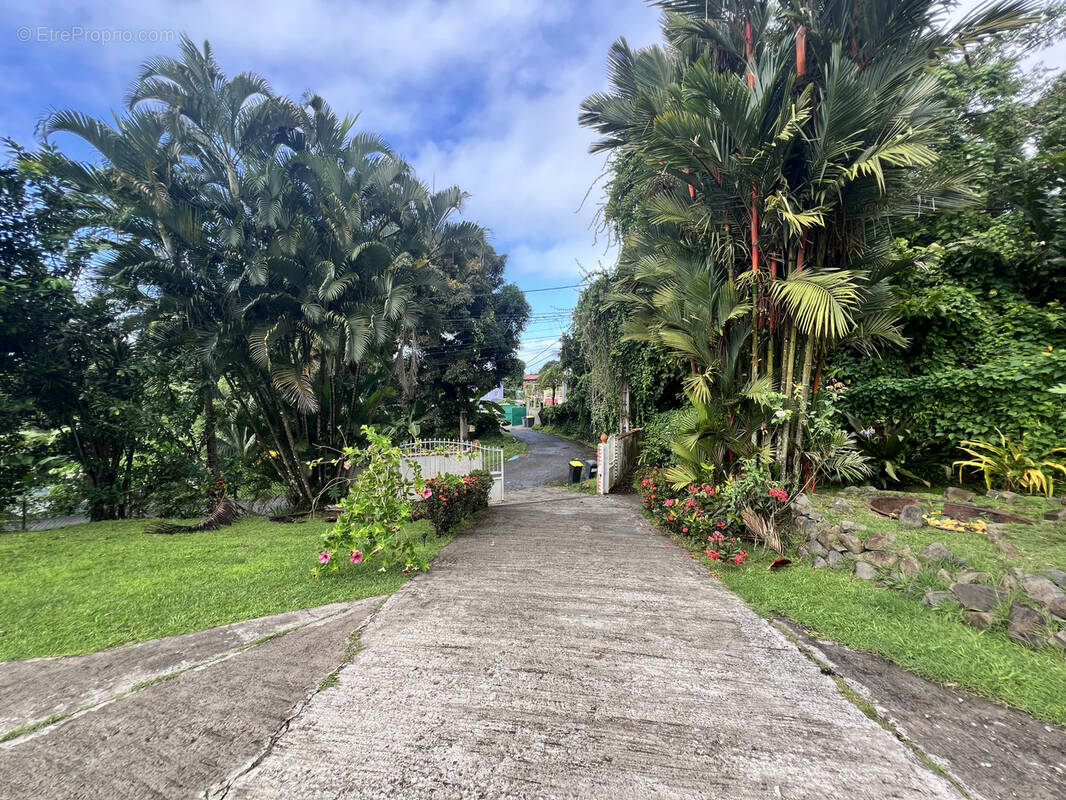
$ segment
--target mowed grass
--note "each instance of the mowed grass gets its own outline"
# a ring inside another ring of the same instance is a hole
[[[503,457],[505,461],[516,455],[522,455],[526,449],[526,443],[520,439],[505,431],[498,434],[489,435],[478,440],[485,446],[498,447],[503,447]]]
[[[93,523],[46,531],[0,533],[0,660],[79,654],[296,609],[392,593],[406,580],[395,566],[382,574],[377,559],[371,558],[359,565],[342,564],[339,572],[314,579],[311,574],[327,523],[274,523],[261,518],[245,518],[219,531],[163,536],[143,533],[149,523],[143,520]],[[432,558],[450,538],[433,536],[429,523],[423,520],[411,529],[415,533],[429,532],[423,553]]]
[[[814,571],[808,564],[796,563],[784,570],[766,571],[773,557],[756,553],[743,568],[714,567],[724,583],[764,617],[777,613],[792,618],[821,637],[881,655],[907,669],[938,683],[955,685],[976,694],[1025,710],[1038,718],[1066,726],[1066,652],[1050,648],[1032,649],[1008,639],[1005,622],[983,632],[964,623],[960,606],[931,610],[921,599],[926,588],[947,588],[937,583],[934,566],[894,589],[853,578],[850,569]],[[909,544],[914,551],[939,540],[974,568],[992,573],[997,578],[1011,566],[1037,573],[1049,567],[1066,568],[1066,524],[1008,525],[1006,536],[1020,550],[1020,557],[1008,558],[985,536],[972,533],[957,533],[926,527],[920,530],[904,529],[897,522],[869,512],[862,499],[845,497],[854,510],[847,518],[866,524],[870,530],[859,535],[863,538],[874,532],[892,531],[898,547]],[[1037,519],[1052,505],[1037,497],[995,507]],[[815,503],[831,523],[844,518],[828,510],[834,495],[817,496]],[[944,499],[931,493],[923,493],[922,500]]]

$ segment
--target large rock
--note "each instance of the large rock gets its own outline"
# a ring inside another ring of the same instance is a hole
[[[995,622],[995,616],[989,612],[974,611],[968,610],[963,613],[964,622],[976,628],[983,630],[990,628]]]
[[[835,512],[843,514],[852,514],[852,508],[846,501],[841,498],[837,498],[831,505],[831,509]]]
[[[849,486],[844,488],[841,493],[848,496],[860,496],[877,494],[879,490],[869,484],[861,486]]]
[[[934,607],[938,607],[944,604],[955,600],[954,595],[950,591],[928,590],[924,593],[923,600],[927,605]]]
[[[794,513],[806,516],[813,508],[812,504],[808,495],[804,494],[799,494],[794,498],[792,506]]]
[[[1058,522],[1066,522],[1066,506],[1060,508],[1046,511],[1043,517],[1045,521]]]
[[[813,561],[812,567],[816,570],[823,569],[828,567],[828,563],[825,558],[820,556],[816,556]]]
[[[830,569],[835,569],[841,565],[843,561],[843,557],[837,550],[830,550],[826,560]]]
[[[854,573],[855,577],[865,580],[872,580],[876,578],[876,571],[870,564],[860,561],[855,563]]]
[[[806,545],[802,545],[797,548],[797,556],[799,560],[806,560],[810,553],[808,548]]]
[[[937,571],[936,576],[939,581],[945,584],[950,584],[954,581],[952,575],[946,569],[942,568]]]
[[[1032,600],[1046,607],[1050,606],[1051,602],[1056,599],[1064,596],[1063,590],[1047,578],[1027,573],[1021,577],[1021,587]]]
[[[863,545],[860,539],[852,533],[842,533],[838,538],[838,542],[844,546],[849,553],[856,554],[862,553]]]
[[[894,543],[893,535],[887,534],[872,534],[868,536],[864,544],[865,549],[873,551],[877,551],[890,550]]]
[[[1044,640],[1041,634],[1043,623],[1043,618],[1041,614],[1033,609],[1017,603],[1011,605],[1008,623],[1008,636],[1013,640],[1020,643],[1036,647],[1044,644]]]
[[[1047,577],[1061,588],[1066,589],[1066,572],[1056,569],[1048,569],[1044,571],[1044,575]]]
[[[918,554],[919,558],[925,561],[936,562],[949,562],[955,560],[954,554],[947,546],[939,542],[933,542],[920,550]]]
[[[840,523],[840,531],[847,533],[853,533],[859,531],[867,531],[867,526],[863,524],[848,520],[845,520]]]
[[[1066,619],[1066,596],[1062,596],[1053,599],[1048,605],[1048,609],[1051,613],[1060,618]]]
[[[828,550],[816,539],[812,539],[808,541],[807,546],[810,553],[817,557],[823,557],[828,554]]]
[[[975,498],[975,493],[958,487],[948,487],[945,491],[945,496],[949,501],[967,503]]]
[[[895,553],[879,550],[865,551],[857,557],[861,560],[874,565],[883,569],[890,569],[896,566],[898,557]]]
[[[1049,637],[1048,642],[1051,646],[1066,650],[1066,631],[1059,631]]]
[[[819,531],[815,538],[827,550],[831,548],[836,539],[837,531],[832,528],[824,528]]]
[[[971,570],[963,570],[958,573],[955,578],[955,582],[960,583],[991,583],[992,576],[988,573]]]
[[[999,588],[980,584],[953,583],[950,587],[950,591],[961,604],[967,609],[977,611],[991,611],[1000,600],[1007,597],[1007,592]]]
[[[921,569],[921,564],[914,556],[902,556],[899,561],[899,570],[904,576],[912,577],[920,573]]]
[[[919,528],[923,527],[925,523],[922,517],[922,507],[916,503],[904,506],[899,513],[899,524],[904,527]]]
[[[1001,490],[988,490],[986,493],[986,497],[996,500],[1013,501],[1021,498],[1021,495],[1011,491]]]

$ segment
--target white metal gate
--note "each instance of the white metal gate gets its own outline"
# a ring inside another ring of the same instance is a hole
[[[597,493],[606,495],[628,474],[635,464],[639,453],[642,430],[638,428],[621,434],[609,437],[597,447],[598,470],[597,477]]]
[[[478,442],[432,439],[413,441],[401,446],[406,461],[419,464],[423,479],[438,477],[446,473],[463,476],[479,468],[489,472],[493,479],[493,484],[489,494],[490,501],[502,502],[504,495],[504,467],[503,448],[484,446]],[[410,477],[410,469],[405,467],[405,474]]]

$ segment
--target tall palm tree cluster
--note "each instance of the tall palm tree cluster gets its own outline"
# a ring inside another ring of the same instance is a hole
[[[828,425],[816,409],[823,362],[833,347],[852,346],[870,351],[902,341],[887,280],[901,265],[892,252],[892,221],[930,209],[961,205],[969,200],[965,174],[949,174],[937,164],[937,147],[950,120],[939,96],[934,67],[965,46],[1032,21],[1035,8],[1026,0],[986,3],[954,25],[946,22],[951,3],[931,0],[661,0],[665,44],[635,51],[620,39],[609,54],[610,90],[585,99],[579,121],[601,135],[592,152],[610,152],[617,169],[640,165],[638,223],[623,244],[614,297],[628,313],[625,337],[654,343],[686,364],[689,407],[686,435],[673,445],[680,465],[672,474],[677,482],[697,481],[709,471],[729,472],[740,459],[759,454],[774,465],[780,479],[799,484],[823,469],[854,476],[864,469],[841,430]]]
[[[449,290],[448,276],[460,262],[467,271],[484,260],[503,273],[482,228],[471,222],[452,222],[465,197],[457,187],[432,192],[380,137],[353,131],[355,118],[339,118],[319,95],[300,102],[275,94],[264,79],[250,72],[227,78],[205,43],[202,49],[183,38],[180,57],[147,61],[128,93],[126,111],[111,125],[70,110],[53,113],[44,123],[46,136],[65,131],[85,139],[103,157],[99,165],[77,163],[46,147],[35,156],[40,166],[72,183],[80,198],[83,229],[101,232],[108,245],[97,271],[100,279],[144,317],[143,335],[195,354],[199,366],[209,466],[218,478],[215,401],[220,393],[239,410],[240,424],[251,428],[265,458],[296,503],[311,504],[338,468],[326,460],[357,439],[360,425],[382,419],[383,408],[413,394],[429,340],[421,311]],[[529,307],[510,309],[504,351],[515,348]]]

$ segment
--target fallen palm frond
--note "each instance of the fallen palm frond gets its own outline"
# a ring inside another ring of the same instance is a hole
[[[223,498],[211,514],[200,522],[192,525],[184,525],[173,523],[161,522],[149,527],[145,533],[169,535],[173,534],[212,531],[232,524],[240,514],[240,510],[234,501],[228,498]]]
[[[765,518],[756,513],[751,507],[747,507],[741,513],[742,520],[746,528],[755,540],[762,542],[773,551],[778,553],[782,553],[780,537],[776,530],[772,519]]]

